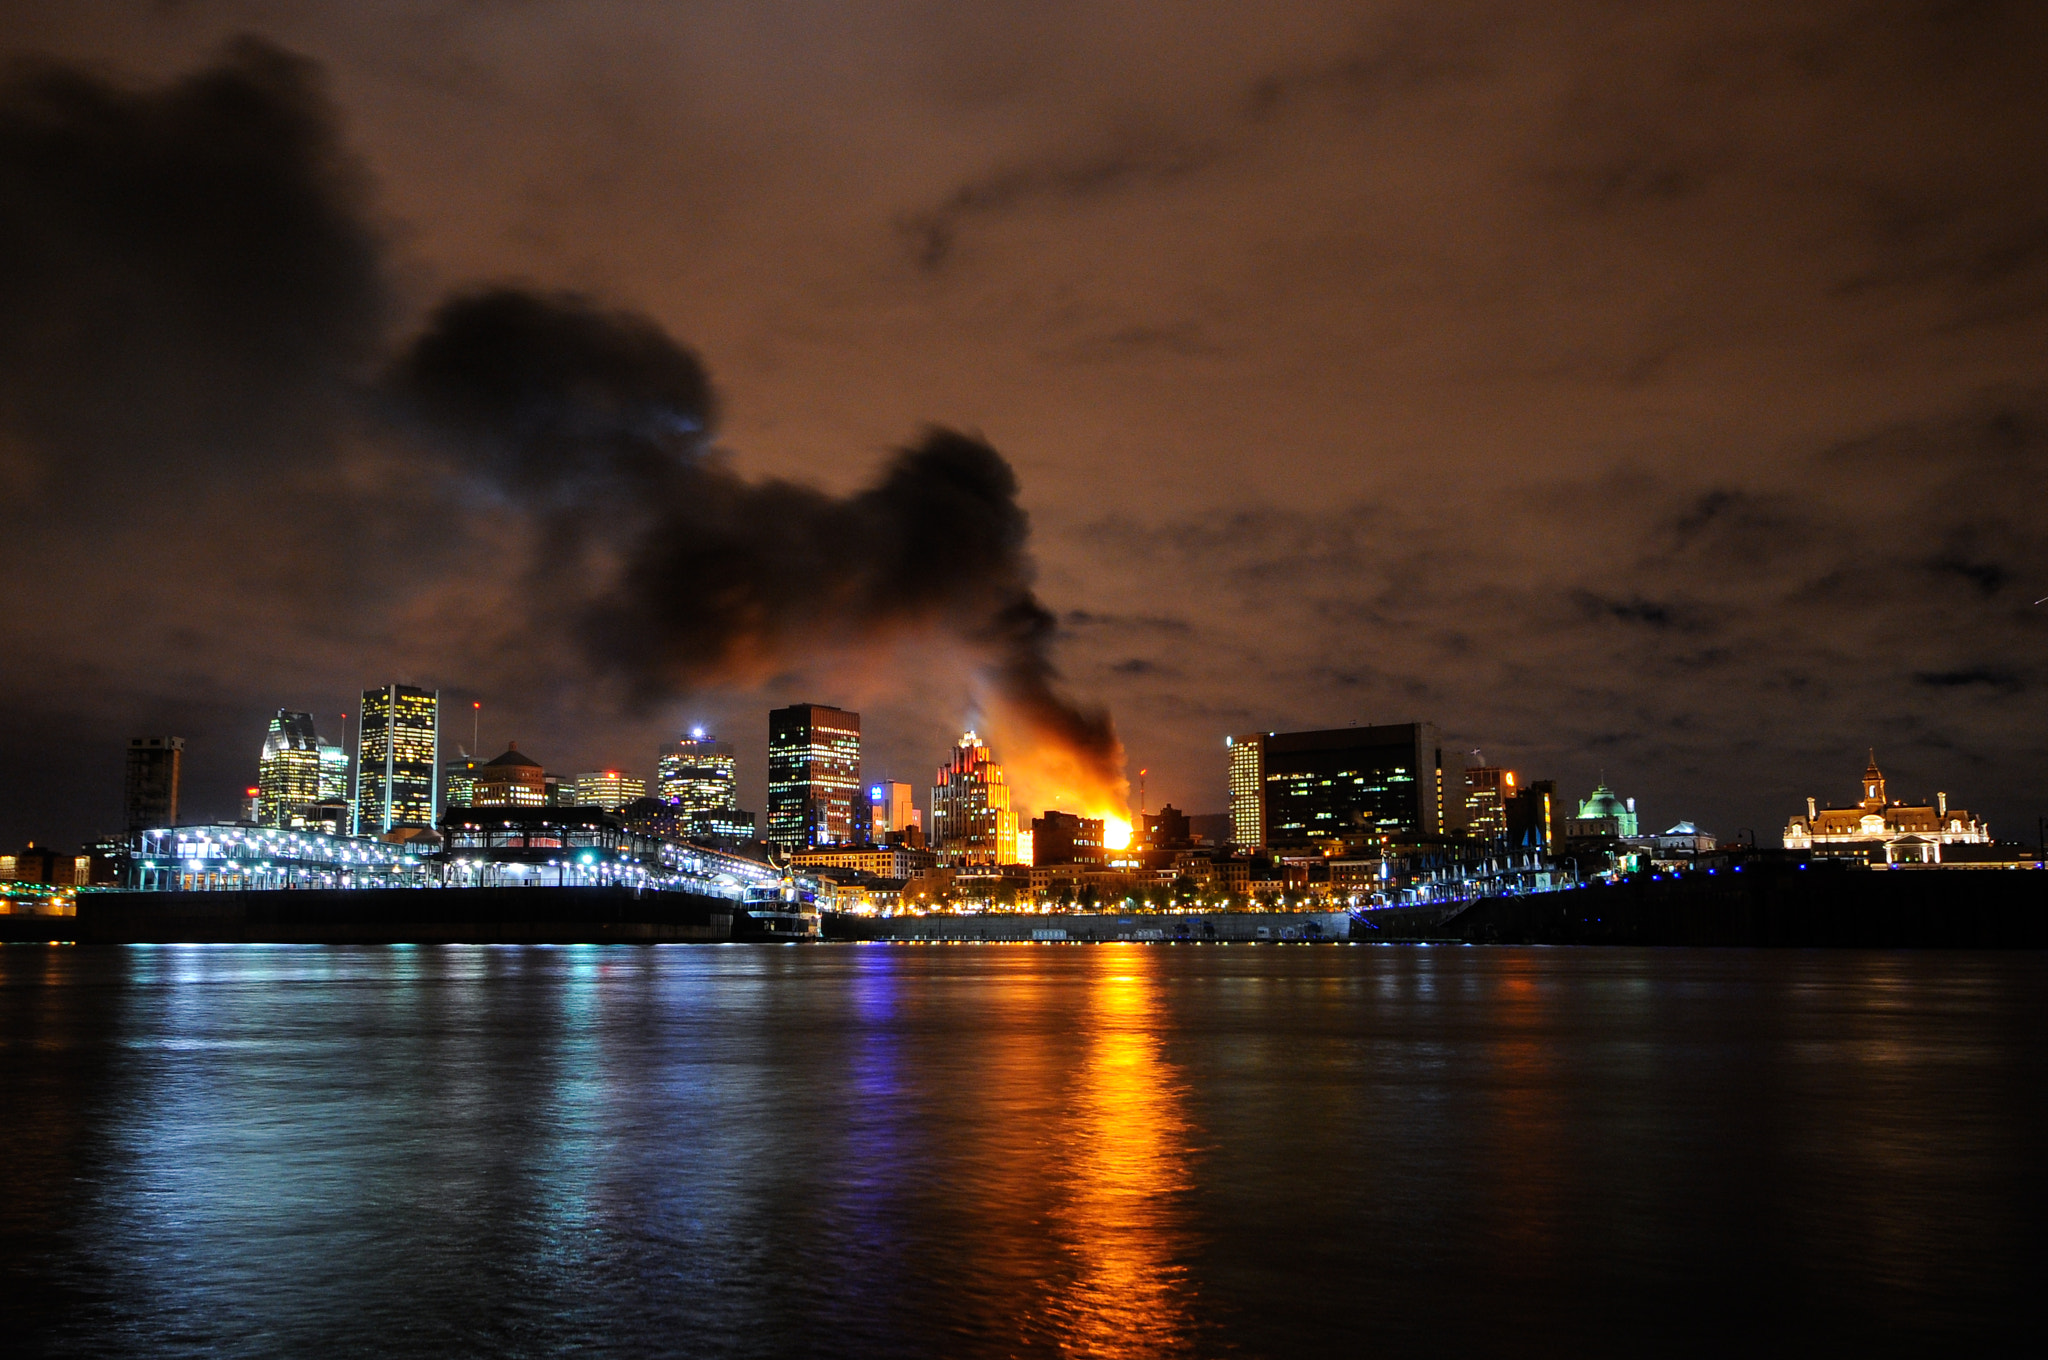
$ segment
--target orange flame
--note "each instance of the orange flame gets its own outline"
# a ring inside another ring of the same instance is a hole
[[[1106,846],[1119,850],[1129,845],[1132,832],[1129,808],[1129,782],[1123,773],[1124,755],[1120,742],[1107,754],[1081,749],[1061,733],[998,699],[984,702],[989,741],[1013,791],[1013,803],[1022,818],[1055,809],[1104,820]]]

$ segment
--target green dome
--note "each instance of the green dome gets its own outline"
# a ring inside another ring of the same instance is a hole
[[[1623,799],[1618,796],[1603,782],[1579,806],[1578,817],[1583,820],[1599,818],[1618,818],[1628,815],[1628,809]]]

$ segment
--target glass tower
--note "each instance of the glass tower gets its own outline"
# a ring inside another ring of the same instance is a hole
[[[657,762],[656,797],[678,809],[691,835],[716,835],[713,826],[728,827],[737,819],[736,759],[732,746],[698,729],[664,749]]]
[[[1415,723],[1263,735],[1264,828],[1267,847],[1278,851],[1336,853],[1355,843],[1385,839],[1399,845],[1438,839],[1445,823],[1441,738],[1433,724]]]
[[[401,826],[433,826],[439,812],[438,729],[438,692],[395,683],[382,689],[364,691],[358,739],[355,834],[375,837]]]
[[[257,820],[266,826],[292,827],[295,812],[323,800],[327,771],[322,755],[331,748],[320,740],[311,714],[280,709],[271,720],[259,758],[258,778],[259,804]]]
[[[823,705],[801,704],[770,711],[768,840],[784,850],[859,843],[863,836],[867,805],[860,772],[860,715]]]

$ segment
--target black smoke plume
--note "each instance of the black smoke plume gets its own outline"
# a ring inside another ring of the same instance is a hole
[[[367,221],[367,177],[342,143],[315,64],[252,38],[233,43],[218,63],[159,89],[137,91],[53,62],[20,64],[0,87],[0,419],[59,489],[98,474],[113,488],[176,471],[181,461],[244,469],[276,456],[281,447],[318,445],[378,353],[388,320],[380,240]]]
[[[527,676],[489,627],[474,651],[424,621],[463,615],[504,505],[542,528],[530,628],[552,630],[539,651],[589,661],[641,702],[725,680],[764,679],[831,648],[864,650],[907,628],[949,633],[985,660],[998,706],[1113,779],[1121,757],[1108,719],[1063,701],[1049,658],[1054,622],[1032,593],[1027,529],[1011,468],[981,440],[935,430],[899,453],[869,490],[843,499],[787,481],[741,479],[714,445],[715,397],[703,365],[650,319],[572,298],[506,288],[462,290],[434,309],[414,339],[399,340],[387,246],[373,219],[370,176],[349,149],[317,64],[257,39],[238,39],[207,67],[151,88],[55,62],[23,62],[0,74],[0,491],[18,511],[0,588],[43,613],[15,619],[25,644],[0,663],[22,723],[0,716],[0,769],[26,789],[65,762],[49,713],[133,712],[150,726],[169,721],[221,764],[192,771],[196,784],[245,782],[224,730],[342,663],[487,684],[508,709],[544,703],[549,681]],[[77,638],[122,637],[120,666],[81,644]]]
[[[459,295],[443,304],[393,370],[392,385],[410,411],[459,452],[464,469],[512,492],[550,527],[549,561],[602,559],[616,563],[587,593],[573,568],[569,590],[540,592],[573,611],[575,627],[594,666],[622,677],[640,698],[665,697],[707,683],[764,676],[823,646],[860,647],[907,629],[947,630],[985,657],[995,704],[1034,741],[1059,743],[1103,786],[1120,780],[1121,749],[1106,713],[1080,710],[1061,696],[1050,654],[1057,623],[1033,592],[1027,521],[1012,468],[986,441],[937,427],[894,455],[872,487],[843,498],[779,479],[751,483],[732,472],[712,443],[716,411],[710,382],[698,359],[643,316],[600,309],[582,298],[498,288]]]

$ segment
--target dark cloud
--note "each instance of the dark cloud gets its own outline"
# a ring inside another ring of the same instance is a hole
[[[1064,206],[1173,183],[1199,171],[1217,156],[1212,147],[1135,144],[1087,154],[1045,159],[1005,167],[955,189],[940,203],[904,214],[897,224],[917,267],[926,272],[939,271],[953,257],[961,231],[968,222],[1032,208],[1053,212]]]
[[[1180,575],[1201,562],[1224,593],[1181,655],[1217,659],[1177,681],[1178,693],[1225,691],[1238,667],[1227,619],[1265,618],[1259,654],[1267,706],[1250,712],[1252,730],[1424,716],[1532,774],[1590,782],[1595,751],[1656,817],[1751,818],[1759,779],[1788,797],[1867,744],[1887,748],[1904,779],[1981,780],[1980,798],[2005,806],[2028,798],[2031,760],[2048,756],[2048,738],[2027,717],[2026,695],[2048,675],[2048,623],[2017,583],[2048,580],[2048,534],[2023,497],[1991,501],[1969,488],[2034,483],[2048,466],[2048,394],[2004,392],[1960,413],[1813,449],[1789,468],[1802,493],[1725,486],[1687,487],[1666,473],[1591,488],[1560,483],[1491,518],[1482,532],[1433,533],[1428,521],[1391,520],[1384,505],[1308,513],[1244,509],[1143,534],[1123,522],[1091,529],[1089,546],[1147,576]],[[1600,507],[1576,523],[1570,555],[1518,572],[1519,552],[1557,503]],[[1938,545],[1998,545],[1997,577],[1940,563]],[[1115,638],[1082,629],[1075,645],[1116,670]],[[1130,725],[1143,750],[1176,743],[1137,715]],[[1330,627],[1334,619],[1370,619],[1370,627]],[[2023,738],[2025,758],[2000,771]]]

